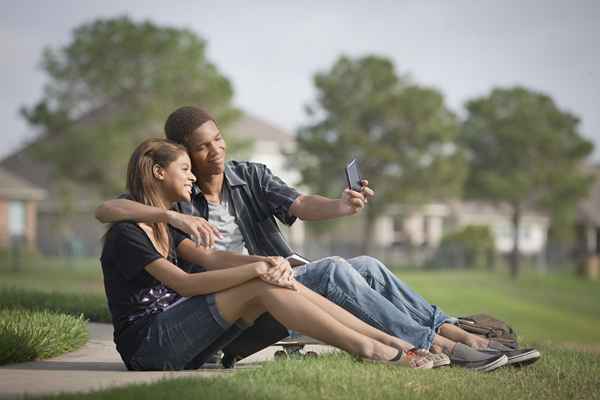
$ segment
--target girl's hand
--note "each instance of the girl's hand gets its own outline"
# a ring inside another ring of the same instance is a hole
[[[259,278],[264,281],[270,284],[295,290],[293,274],[293,270],[288,261],[282,257],[266,257],[264,261],[259,263],[260,265],[256,271]]]

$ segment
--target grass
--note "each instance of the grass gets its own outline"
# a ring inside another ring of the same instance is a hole
[[[328,399],[332,400],[363,399],[425,399],[429,400],[466,399],[600,399],[598,388],[600,372],[600,356],[557,349],[542,348],[545,357],[536,364],[522,369],[504,368],[488,374],[478,373],[455,368],[447,368],[439,370],[421,371],[355,362],[350,356],[342,354],[323,357],[315,360],[293,360],[268,363],[258,369],[238,371],[236,374],[212,378],[186,378],[164,381],[153,384],[136,385],[87,394],[50,396],[44,399],[127,399],[142,398],[146,400],[176,398],[180,400],[203,398],[224,400],[255,399]]]
[[[108,308],[103,286],[101,270],[99,260],[90,258],[71,259],[55,258],[50,257],[46,258],[30,256],[24,258],[23,262],[18,272],[14,272],[7,259],[0,259],[0,307],[5,308],[19,308],[31,310],[47,310],[77,316],[82,315],[87,319],[93,322],[111,322],[111,318]]]
[[[525,273],[515,282],[505,274],[499,273],[464,271],[437,271],[432,273],[396,270],[397,275],[409,284],[431,302],[440,305],[444,310],[452,315],[464,315],[482,312],[486,312],[510,322],[516,329],[522,341],[532,343],[575,343],[593,345],[600,345],[600,282],[586,281],[569,274],[541,275],[533,273]]]
[[[36,291],[70,293],[79,293],[104,295],[104,291],[100,261],[96,258],[76,258],[68,259],[57,257],[46,257],[24,256],[18,271],[14,272],[11,258],[4,256],[0,258],[0,287],[15,287],[23,289],[31,289]]]
[[[486,312],[508,321],[517,329],[522,343],[536,345],[543,353],[542,361],[524,369],[504,368],[489,374],[480,374],[455,368],[433,371],[416,371],[359,363],[342,354],[311,360],[296,360],[268,363],[259,369],[241,370],[223,377],[176,379],[148,385],[137,385],[88,394],[66,395],[50,398],[121,399],[203,398],[236,399],[242,398],[289,399],[326,398],[331,399],[366,398],[389,399],[503,399],[507,398],[530,399],[600,399],[600,320],[600,282],[583,281],[570,274],[540,275],[526,271],[516,283],[503,272],[466,271],[462,270],[428,272],[397,269],[397,274],[426,298],[452,315],[461,315]],[[49,309],[75,313],[79,310],[89,317],[94,309],[106,308],[98,260],[82,260],[82,265],[68,265],[52,259],[50,263],[30,263],[17,273],[0,268],[0,304],[33,309]],[[587,348],[593,352],[576,351],[572,348]],[[86,298],[90,302],[76,302]]]
[[[35,311],[40,311],[44,310],[71,315],[77,317],[81,315],[86,319],[93,322],[105,322],[110,323],[111,319],[106,300],[105,295],[98,294],[50,292],[31,289],[22,289],[13,287],[3,288],[0,287],[0,304],[2,308],[11,309],[16,308]]]
[[[78,348],[88,340],[88,333],[86,321],[81,317],[75,317],[62,314],[57,314],[47,311],[36,311],[17,309],[1,309],[0,314],[0,364],[15,363],[41,358],[49,358]]]

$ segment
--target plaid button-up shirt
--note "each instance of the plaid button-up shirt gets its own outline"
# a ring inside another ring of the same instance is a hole
[[[251,162],[228,161],[225,165],[224,189],[229,191],[229,197],[234,210],[236,220],[244,239],[246,247],[250,254],[289,256],[293,251],[278,227],[275,217],[284,224],[291,225],[297,218],[289,214],[289,208],[300,194],[297,190],[287,185],[270,171],[265,165]],[[191,203],[181,202],[177,204],[177,210],[183,213],[202,217],[208,220],[209,209],[207,201],[198,187],[194,186]]]

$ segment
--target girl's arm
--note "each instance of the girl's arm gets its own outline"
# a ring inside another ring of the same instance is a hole
[[[251,255],[243,255],[231,252],[216,250],[202,246],[196,246],[190,239],[183,239],[177,247],[177,254],[185,260],[194,264],[202,266],[209,270],[227,269],[245,264],[263,261],[270,261],[267,257]]]
[[[198,273],[188,273],[184,271],[164,258],[160,258],[152,262],[145,267],[145,270],[158,280],[175,291],[182,296],[187,297],[217,292],[239,285],[252,279],[261,277],[269,271],[269,266],[266,262],[260,261],[226,269],[217,270]]]

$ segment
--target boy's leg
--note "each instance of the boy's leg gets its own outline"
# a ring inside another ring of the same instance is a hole
[[[410,314],[411,318],[421,325],[426,326],[437,331],[444,323],[448,323],[452,324],[456,322],[456,318],[449,317],[438,307],[428,302],[424,298],[402,281],[393,273],[380,261],[375,258],[368,256],[361,256],[346,260],[348,264],[360,274],[365,279],[369,286],[379,293],[401,310],[405,310]]]
[[[341,307],[368,324],[378,329],[421,348],[429,349],[435,336],[435,331],[430,327],[420,324],[413,319],[408,309],[394,304],[368,285],[365,279],[344,260],[339,257],[330,257],[310,263],[298,270],[296,276],[297,281]]]

